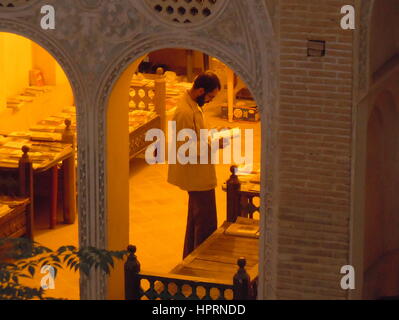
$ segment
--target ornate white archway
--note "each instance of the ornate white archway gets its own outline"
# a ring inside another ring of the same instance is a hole
[[[0,30],[21,34],[40,44],[53,55],[64,69],[72,85],[77,106],[79,155],[78,180],[79,237],[80,245],[107,248],[107,208],[106,117],[108,100],[114,84],[126,68],[141,55],[164,47],[181,47],[199,50],[221,59],[239,74],[250,88],[261,109],[262,129],[262,172],[266,172],[261,181],[262,217],[262,236],[260,240],[260,298],[273,298],[275,292],[276,268],[278,195],[276,191],[278,183],[277,115],[278,103],[277,67],[278,59],[277,39],[268,10],[271,1],[257,0],[230,0],[227,5],[221,5],[220,10],[205,23],[189,25],[174,25],[154,17],[155,12],[149,10],[145,0],[120,1],[116,0],[78,0],[72,5],[70,1],[58,0],[51,1],[56,13],[56,30],[40,30],[40,9],[47,1],[34,0],[30,6],[0,9]],[[104,275],[95,272],[89,279],[81,278],[81,299],[103,299],[107,297],[107,281]]]

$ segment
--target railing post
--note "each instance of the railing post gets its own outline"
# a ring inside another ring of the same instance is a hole
[[[75,148],[75,135],[71,128],[71,125],[72,123],[70,119],[66,119],[64,122],[66,127],[65,128],[62,134],[62,142],[72,144],[72,147]]]
[[[250,277],[246,271],[245,268],[246,263],[246,259],[242,257],[238,259],[237,264],[239,268],[233,279],[233,285],[234,289],[233,298],[235,300],[249,300],[250,298]]]
[[[240,188],[240,182],[236,174],[237,170],[237,166],[231,166],[230,170],[232,174],[226,183],[227,193],[227,222],[235,222],[237,218],[240,214],[240,192],[239,194]]]
[[[125,300],[140,300],[140,279],[138,278],[138,274],[140,271],[140,264],[135,254],[136,252],[136,246],[129,245],[127,249],[129,253],[130,253],[124,266],[125,280]]]
[[[19,196],[26,197],[30,197],[31,188],[32,168],[32,164],[29,157],[28,153],[30,149],[28,146],[23,146],[22,149],[23,154],[19,160],[19,177],[20,181],[19,184],[20,188],[19,192]]]
[[[67,143],[72,145],[72,152],[71,156],[67,159],[63,160],[62,170],[63,176],[63,202],[64,222],[68,224],[74,224],[76,217],[76,178],[75,155],[75,135],[71,127],[72,123],[70,119],[66,119],[64,123],[65,123],[65,128],[62,134],[62,142]]]
[[[165,133],[166,123],[166,82],[163,68],[158,68],[156,72],[157,76],[158,75],[154,81],[154,92],[155,90],[154,104],[156,113],[160,116],[161,122],[161,128]]]
[[[33,220],[34,210],[34,202],[33,179],[33,173],[32,162],[29,157],[28,153],[30,149],[28,146],[23,146],[22,149],[23,154],[19,161],[19,180],[20,178],[19,185],[20,189],[19,192],[19,196],[26,197],[30,198],[30,203],[28,204],[27,211],[28,215],[27,220],[26,232],[29,239],[33,240],[33,234],[34,224]]]

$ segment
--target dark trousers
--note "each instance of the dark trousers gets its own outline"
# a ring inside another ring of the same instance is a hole
[[[187,256],[198,246],[208,238],[217,228],[217,216],[215,194],[215,190],[214,189],[207,191],[189,191],[189,197],[188,214],[186,231],[183,255],[183,259]]]

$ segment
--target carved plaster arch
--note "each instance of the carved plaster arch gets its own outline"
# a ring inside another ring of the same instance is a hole
[[[19,0],[12,0],[4,1],[5,0],[1,1],[2,6],[0,7],[0,11],[5,13],[10,14],[21,12],[35,6],[41,0],[28,0],[24,2]],[[6,5],[10,4],[14,6],[13,7],[9,7]]]
[[[152,0],[144,0],[142,3],[142,8],[145,10],[155,18],[162,22],[177,28],[196,28],[200,29],[204,25],[210,22],[214,19],[216,20],[218,15],[223,11],[228,4],[228,1],[224,0],[219,0],[210,6],[214,7],[213,8],[212,13],[208,16],[201,16],[201,14],[194,18],[194,22],[192,21],[189,23],[182,23],[183,18],[177,17],[180,21],[179,22],[173,21],[171,17],[164,13],[165,11],[165,7],[162,13],[161,12],[155,13],[154,11],[154,7],[157,3]],[[174,5],[172,4],[175,8],[179,5],[183,7],[187,10],[191,7],[195,7],[199,3],[188,4],[190,1],[185,0],[185,4],[182,0],[180,5],[176,0]],[[184,13],[183,16],[190,18],[189,14]],[[168,5],[170,3],[166,3],[165,6]]]
[[[79,205],[78,209],[79,215],[79,228],[83,230],[87,227],[87,223],[88,209],[86,205],[87,193],[86,181],[87,177],[86,173],[87,167],[87,155],[85,142],[87,134],[84,129],[87,121],[87,93],[85,92],[81,74],[77,65],[74,65],[73,60],[58,43],[44,32],[37,28],[32,27],[32,25],[21,20],[11,20],[2,18],[0,21],[0,32],[7,32],[17,34],[37,43],[50,53],[53,57],[59,63],[66,75],[71,86],[77,112],[78,136],[78,144],[79,148],[78,153],[78,177]],[[79,243],[82,247],[88,245],[88,241],[85,232],[80,232],[79,237]]]
[[[138,37],[136,41],[131,42],[106,68],[102,75],[94,104],[97,108],[98,138],[97,143],[96,158],[98,166],[98,197],[96,234],[100,236],[99,245],[107,247],[107,204],[106,196],[107,192],[106,177],[106,145],[107,141],[106,130],[107,106],[114,85],[125,70],[138,58],[153,51],[165,48],[182,48],[198,50],[220,59],[237,73],[248,86],[261,109],[262,135],[266,139],[262,145],[262,171],[267,169],[268,177],[262,177],[262,185],[268,186],[261,193],[262,203],[267,204],[267,210],[262,206],[263,213],[262,229],[260,265],[260,294],[260,298],[274,297],[275,287],[274,283],[275,279],[274,275],[276,262],[275,248],[277,243],[276,224],[276,217],[272,215],[276,210],[277,199],[272,204],[271,199],[275,190],[274,185],[277,179],[271,180],[277,162],[276,147],[276,133],[273,129],[277,128],[275,117],[277,106],[277,74],[276,69],[277,56],[276,41],[271,22],[266,5],[263,1],[252,1],[250,13],[258,25],[254,27],[252,43],[246,44],[252,48],[248,62],[233,51],[235,49],[189,32],[185,33],[181,31],[177,32],[168,26],[165,31],[147,35],[143,38]],[[99,297],[104,297],[107,291],[106,281],[104,277],[100,275],[101,281]]]

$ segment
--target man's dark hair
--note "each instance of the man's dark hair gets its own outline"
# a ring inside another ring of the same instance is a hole
[[[198,75],[194,82],[194,89],[204,88],[205,92],[205,93],[209,93],[215,90],[216,89],[220,90],[221,88],[221,84],[219,79],[215,73],[208,71]]]

